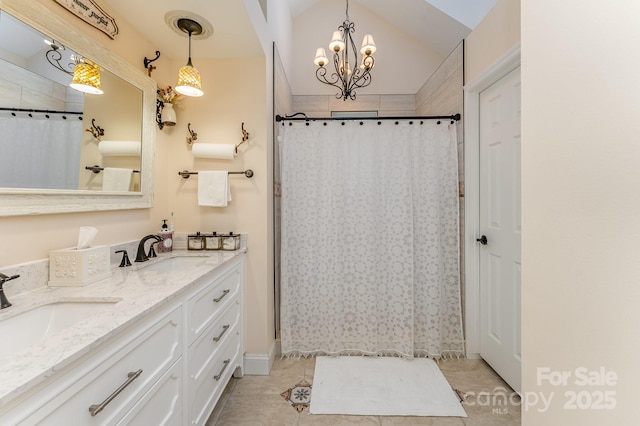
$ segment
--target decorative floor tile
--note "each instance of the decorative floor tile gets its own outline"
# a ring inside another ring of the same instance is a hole
[[[311,384],[304,380],[299,383],[295,385],[281,394],[281,396],[291,403],[292,406],[299,412],[303,411],[304,409],[308,408],[311,401]]]

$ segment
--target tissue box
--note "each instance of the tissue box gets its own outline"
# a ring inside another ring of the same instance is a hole
[[[111,276],[110,259],[110,255],[109,246],[97,246],[79,250],[75,248],[56,250],[50,252],[49,267],[50,267],[49,286],[84,286]]]

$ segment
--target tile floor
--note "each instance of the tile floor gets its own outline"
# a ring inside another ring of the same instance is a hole
[[[468,418],[448,417],[406,417],[310,415],[307,408],[299,414],[280,394],[304,379],[309,383],[313,382],[315,358],[307,359],[277,359],[269,376],[248,376],[231,380],[206,426],[250,426],[325,425],[329,426],[350,425],[372,425],[383,426],[406,425],[449,426],[512,426],[521,425],[519,400],[506,383],[482,360],[452,360],[440,362],[440,367],[452,387],[466,394],[465,410]]]

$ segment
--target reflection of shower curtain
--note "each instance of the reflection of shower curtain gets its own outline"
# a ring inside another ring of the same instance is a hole
[[[459,276],[459,253],[457,161],[455,127],[433,121],[415,122],[400,120],[398,125],[394,121],[336,122],[286,123],[281,149],[282,207],[282,274],[281,341],[283,354],[347,353],[438,356],[463,353]]]
[[[58,114],[51,114],[48,119],[42,114],[34,114],[33,119],[20,111],[15,118],[9,113],[3,111],[0,115],[0,187],[21,188],[64,189],[78,189],[79,169],[82,129],[82,122],[75,115],[64,119]]]

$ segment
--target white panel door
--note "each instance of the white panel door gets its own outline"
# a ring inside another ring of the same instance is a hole
[[[521,278],[521,223],[520,190],[520,68],[517,68],[484,91],[480,93],[480,231],[482,235],[478,243],[482,245],[480,251],[480,355],[513,389],[520,392],[521,386]]]

